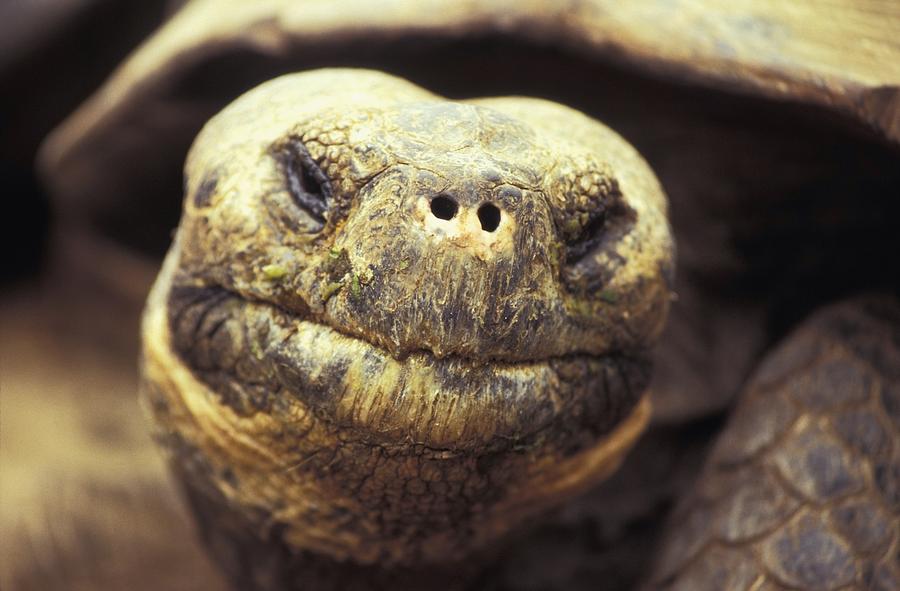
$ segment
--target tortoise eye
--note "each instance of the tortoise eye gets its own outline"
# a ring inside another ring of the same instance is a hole
[[[287,188],[294,202],[310,216],[319,226],[316,230],[320,230],[326,223],[326,214],[331,204],[333,193],[331,182],[310,154],[302,142],[298,140],[291,140],[277,149],[276,155],[286,179]]]
[[[581,259],[589,252],[599,245],[603,238],[607,219],[607,212],[605,208],[600,207],[587,215],[587,219],[573,239],[568,242],[566,253],[566,264],[572,264],[576,263]]]

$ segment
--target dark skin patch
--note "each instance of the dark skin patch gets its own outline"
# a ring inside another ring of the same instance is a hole
[[[349,259],[347,251],[342,249],[331,249],[325,263],[322,267],[322,271],[325,278],[328,282],[340,282],[346,275],[352,271],[352,266]]]
[[[591,213],[589,220],[575,241],[567,244],[566,257],[566,266],[563,272],[564,283],[572,291],[577,293],[579,287],[591,291],[599,290],[610,281],[618,268],[627,262],[614,252],[613,247],[629,230],[636,220],[636,213],[621,200],[621,193],[609,205]],[[591,257],[586,256],[599,251],[606,251],[613,263],[607,267],[599,264]],[[581,277],[587,278],[586,283]]]
[[[242,416],[248,416],[271,407],[273,400],[280,392],[280,385],[268,377],[269,373],[262,370],[249,345],[245,328],[237,323],[234,314],[240,306],[240,299],[219,288],[184,286],[172,289],[169,299],[168,313],[173,347],[180,358],[194,370],[199,378],[204,382],[228,405]],[[235,338],[235,333],[240,333],[241,338]]]
[[[218,184],[219,178],[218,174],[214,172],[206,176],[194,194],[193,201],[195,207],[200,208],[208,207],[210,205],[212,196],[215,192]]]

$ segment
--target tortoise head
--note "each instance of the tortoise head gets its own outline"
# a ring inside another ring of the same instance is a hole
[[[187,162],[184,213],[177,236],[145,314],[145,386],[162,438],[176,452],[176,466],[188,483],[249,523],[277,523],[279,543],[335,558],[388,565],[454,560],[500,536],[525,516],[587,486],[613,469],[646,422],[647,351],[662,329],[668,306],[672,248],[662,191],[641,157],[616,134],[575,111],[542,100],[513,98],[449,102],[396,78],[366,71],[326,70],[280,78],[247,93],[209,122],[195,142]]]

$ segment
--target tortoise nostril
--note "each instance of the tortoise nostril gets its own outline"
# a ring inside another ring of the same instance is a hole
[[[494,205],[489,203],[481,206],[478,211],[478,217],[481,223],[481,226],[484,231],[490,232],[494,231],[499,227],[501,216],[500,210]]]
[[[431,200],[430,205],[432,214],[439,219],[448,220],[452,219],[456,214],[458,209],[458,205],[455,200],[449,197],[441,195],[436,197]]]

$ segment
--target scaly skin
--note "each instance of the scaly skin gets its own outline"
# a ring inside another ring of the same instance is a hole
[[[535,99],[505,98],[449,102],[397,78],[367,71],[326,70],[277,78],[245,95],[208,123],[194,144],[186,166],[184,216],[144,317],[144,398],[214,554],[242,588],[270,589],[424,584],[438,572],[442,586],[464,580],[497,541],[529,517],[592,485],[615,469],[648,420],[648,349],[661,332],[669,305],[672,246],[664,196],[653,174],[633,148],[601,124],[563,106]]]
[[[715,447],[694,491],[675,513],[662,548],[651,589],[706,591],[774,590],[833,591],[852,589],[885,591],[900,589],[900,305],[888,299],[840,305],[818,313],[765,360],[747,387],[742,400]]]

